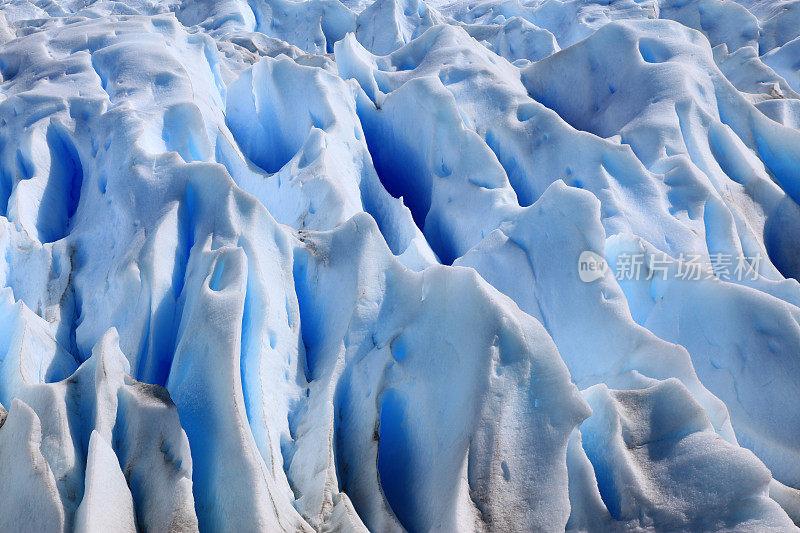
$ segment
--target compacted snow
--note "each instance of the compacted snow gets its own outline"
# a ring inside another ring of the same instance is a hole
[[[99,531],[596,531],[683,530],[790,531],[800,519],[800,182],[800,0],[9,0],[0,7],[0,532]]]

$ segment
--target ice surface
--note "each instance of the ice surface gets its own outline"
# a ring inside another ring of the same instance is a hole
[[[800,2],[749,0],[375,0],[17,0],[0,5],[0,531],[482,531],[797,530],[800,510]],[[578,264],[586,253],[605,267],[584,280]],[[639,276],[618,275],[633,255],[642,259]],[[746,276],[732,276],[737,258],[746,258]],[[697,259],[699,280],[680,276]]]

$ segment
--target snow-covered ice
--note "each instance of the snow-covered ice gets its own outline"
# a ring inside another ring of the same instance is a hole
[[[0,4],[0,532],[211,531],[797,531],[800,508],[800,0],[10,0]],[[589,251],[592,277],[579,275]]]

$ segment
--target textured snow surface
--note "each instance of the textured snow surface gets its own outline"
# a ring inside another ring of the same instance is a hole
[[[599,531],[682,530],[791,531],[800,520],[800,83],[800,0],[10,0],[0,10],[0,531],[377,531]],[[581,281],[577,259],[587,250],[608,262],[595,280]],[[752,276],[724,276],[712,259],[748,256]],[[615,274],[630,255],[645,257],[642,276],[625,279]],[[689,255],[701,259],[702,279],[680,277]]]

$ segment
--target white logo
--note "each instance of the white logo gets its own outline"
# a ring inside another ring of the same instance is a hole
[[[581,281],[587,283],[592,282],[603,277],[608,268],[607,262],[604,257],[596,253],[587,250],[581,253],[578,260],[578,271]]]

